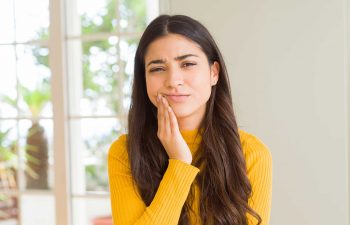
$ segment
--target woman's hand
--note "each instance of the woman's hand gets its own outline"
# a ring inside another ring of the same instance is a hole
[[[191,165],[192,159],[192,155],[189,148],[187,144],[183,138],[180,132],[178,124],[177,119],[172,109],[165,98],[158,93],[157,100],[157,108],[158,126],[158,130],[157,135],[165,149],[170,159],[177,159],[185,162]]]

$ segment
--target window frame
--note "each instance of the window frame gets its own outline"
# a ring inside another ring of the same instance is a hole
[[[17,190],[6,190],[2,193],[17,197],[19,202],[22,195],[48,195],[54,197],[55,217],[54,221],[56,225],[69,225],[73,224],[73,199],[109,199],[109,193],[96,193],[74,194],[71,180],[74,167],[74,162],[72,162],[71,147],[72,136],[69,124],[72,119],[97,118],[115,118],[115,115],[107,116],[93,116],[71,115],[69,101],[72,94],[69,93],[71,82],[69,75],[69,70],[68,61],[70,56],[68,54],[67,43],[71,40],[89,41],[104,40],[111,36],[116,36],[120,39],[139,37],[141,33],[125,33],[119,32],[119,27],[115,32],[83,35],[76,35],[68,36],[67,23],[70,4],[74,4],[77,0],[49,0],[49,35],[48,39],[42,40],[30,40],[23,42],[4,43],[0,45],[8,45],[15,46],[21,44],[32,46],[36,45],[49,48],[49,68],[51,72],[51,89],[52,117],[42,116],[38,119],[48,119],[52,120],[53,126],[52,153],[53,151],[53,185],[52,190],[26,190],[24,187],[24,172],[22,167],[17,170]],[[145,0],[147,6],[152,5],[156,5],[156,9],[151,9],[147,8],[148,22],[160,13],[168,11],[169,5],[168,0]],[[32,119],[27,116],[18,115],[13,117],[1,117],[0,121],[16,121],[17,136],[19,137],[19,121],[23,119]],[[126,120],[128,113],[124,111],[119,115],[122,120]],[[26,223],[22,219],[22,213],[19,209],[19,224]],[[16,76],[17,84],[19,83],[17,74]],[[20,156],[17,162],[21,165],[20,160]],[[19,138],[16,143],[19,145]],[[17,105],[17,111],[19,111],[18,104]]]
[[[56,220],[56,225],[69,225],[73,224],[73,200],[82,198],[87,199],[96,199],[100,198],[109,199],[109,193],[101,194],[94,193],[76,194],[72,193],[73,186],[71,180],[75,164],[72,160],[77,157],[72,155],[70,149],[72,145],[72,133],[69,124],[71,119],[96,118],[115,118],[115,115],[107,116],[95,116],[71,115],[70,110],[70,99],[74,94],[68,92],[72,89],[68,86],[75,82],[69,77],[70,69],[67,62],[70,56],[67,47],[69,41],[77,39],[83,42],[88,41],[104,40],[109,37],[115,35],[120,39],[132,37],[139,37],[142,33],[122,33],[117,25],[116,32],[81,35],[67,35],[68,28],[66,19],[69,20],[71,16],[68,11],[75,0],[71,1],[63,0],[50,0],[50,28],[49,45],[50,53],[49,57],[52,80],[52,95],[54,136],[53,141],[54,171],[54,192]],[[145,0],[147,6],[153,4],[157,6],[154,10],[147,8],[148,22],[160,13],[162,6],[162,1],[166,2],[169,0]],[[125,120],[127,117],[127,112],[123,111],[118,116]],[[116,18],[118,19],[118,12],[116,12]],[[116,0],[118,8],[118,0]],[[120,48],[118,43],[117,48]]]

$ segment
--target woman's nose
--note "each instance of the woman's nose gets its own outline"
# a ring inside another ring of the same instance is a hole
[[[182,72],[176,69],[169,69],[168,72],[166,82],[166,86],[169,87],[176,87],[180,85],[183,85],[184,82]]]

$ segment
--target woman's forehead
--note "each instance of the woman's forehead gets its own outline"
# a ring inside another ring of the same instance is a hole
[[[189,55],[194,55],[198,57],[202,57],[205,56],[200,46],[195,42],[181,35],[175,34],[168,34],[157,39],[152,42],[148,47],[145,57],[145,61],[150,60],[154,60],[154,58],[165,60],[169,60],[176,59],[182,56]]]

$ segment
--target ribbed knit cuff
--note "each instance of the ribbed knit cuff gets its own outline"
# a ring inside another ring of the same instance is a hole
[[[163,217],[161,216],[168,217],[161,221],[178,221],[182,208],[187,198],[191,185],[199,171],[200,170],[196,167],[186,163],[180,160],[174,159],[169,159],[168,167],[159,186],[158,190],[149,208],[150,212],[155,215],[156,218]]]

